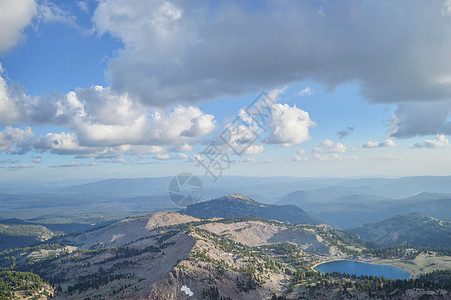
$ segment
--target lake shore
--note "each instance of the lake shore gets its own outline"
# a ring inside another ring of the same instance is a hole
[[[325,259],[321,261],[315,262],[311,267],[311,269],[316,271],[315,268],[320,265],[327,263],[341,261],[351,261],[363,263],[382,265],[385,265],[394,267],[399,268],[409,273],[410,274],[409,279],[417,276],[421,273],[414,272],[414,270],[405,267],[404,265],[400,264],[403,261],[399,260],[384,260],[368,258],[358,258],[356,259],[355,257],[349,258],[338,257],[336,258],[331,258]]]

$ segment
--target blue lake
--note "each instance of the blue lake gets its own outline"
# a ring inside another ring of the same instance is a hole
[[[322,273],[328,273],[337,272],[341,273],[354,274],[358,276],[362,275],[375,276],[389,278],[394,280],[399,279],[409,279],[410,273],[407,271],[397,267],[385,265],[381,265],[365,263],[353,261],[335,261],[318,265],[315,269],[316,270]]]

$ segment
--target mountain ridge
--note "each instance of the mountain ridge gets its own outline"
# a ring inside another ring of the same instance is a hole
[[[193,216],[199,218],[211,218],[220,217],[224,218],[231,217],[258,217],[296,224],[319,224],[323,223],[322,221],[309,215],[302,209],[294,205],[280,205],[264,204],[251,199],[241,194],[230,194],[230,195],[190,205],[186,208],[180,211],[181,213]]]
[[[379,246],[405,245],[415,247],[442,248],[451,248],[451,221],[437,219],[416,213],[411,213],[407,215],[400,215],[375,223],[367,223],[359,227],[348,230],[357,234],[363,239],[374,243]]]

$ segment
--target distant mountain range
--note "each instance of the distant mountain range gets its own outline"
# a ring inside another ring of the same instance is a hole
[[[288,194],[275,203],[296,205],[304,209],[311,215],[315,217],[326,221],[342,229],[347,229],[359,226],[369,222],[377,222],[398,215],[412,212],[416,212],[441,219],[449,219],[451,215],[451,193],[420,193],[413,196],[401,199],[391,199],[373,194],[355,194],[357,188],[350,188],[346,194],[346,187],[329,187],[331,188],[307,191],[299,190]],[[336,196],[331,196],[334,192]]]
[[[349,231],[357,234],[363,239],[374,243],[379,246],[403,245],[415,247],[442,248],[451,248],[451,222],[437,219],[414,213],[403,216],[396,216],[380,222],[374,223],[368,223],[360,227],[350,229]]]
[[[334,178],[259,177],[225,176],[220,178],[220,184],[211,182],[211,178],[200,176],[203,184],[202,202],[235,192],[245,195],[262,204],[296,205],[312,217],[322,220],[340,229],[347,229],[357,227],[369,222],[377,222],[398,215],[414,212],[441,219],[449,219],[451,215],[451,176],[440,177],[428,176],[393,178],[362,178],[358,179]],[[158,177],[154,178],[134,178],[110,179],[88,182],[84,180],[50,184],[26,184],[21,187],[18,183],[0,182],[0,218],[17,218],[37,223],[54,224],[69,223],[91,225],[115,220],[134,215],[139,215],[169,210],[176,211],[181,209],[170,201],[167,195],[168,184],[172,177]],[[67,228],[61,230],[67,232]]]
[[[231,195],[191,205],[180,212],[194,217],[203,218],[228,217],[259,217],[267,219],[296,224],[318,224],[325,223],[318,219],[307,214],[304,210],[294,205],[271,205],[260,203],[240,194],[231,194]]]

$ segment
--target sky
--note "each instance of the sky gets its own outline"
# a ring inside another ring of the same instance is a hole
[[[451,175],[451,1],[295,1],[212,1],[102,0],[96,1],[0,0],[0,181],[14,180],[172,176],[185,172],[215,177],[223,175],[325,177],[443,175]],[[267,120],[262,125],[246,108],[257,99],[270,99]]]

